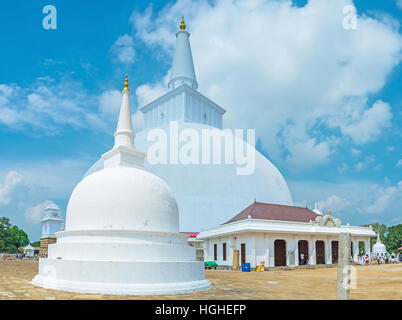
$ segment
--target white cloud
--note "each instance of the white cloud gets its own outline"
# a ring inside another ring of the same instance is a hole
[[[6,176],[3,184],[0,184],[0,205],[8,205],[12,200],[13,195],[18,191],[19,187],[20,187],[26,184],[23,177],[19,173],[14,171],[10,171]]]
[[[378,222],[390,225],[397,223],[401,223],[400,218],[400,209],[402,206],[402,182],[391,183],[386,177],[385,182],[380,184],[365,180],[345,181],[330,182],[326,181],[289,181],[289,186],[294,196],[295,204],[301,199],[308,199],[311,208],[315,202],[320,202],[323,209],[330,209],[334,210],[334,215],[342,219],[342,224],[350,223],[353,225],[359,225]]]
[[[135,31],[134,36],[156,50],[158,57],[161,50],[168,55],[172,55],[179,18],[184,15],[189,30],[199,90],[227,110],[225,117],[225,126],[255,128],[265,150],[277,161],[286,157],[289,164],[307,167],[326,163],[336,145],[328,142],[327,134],[313,129],[319,124],[325,124],[329,130],[341,129],[343,135],[352,138],[353,143],[360,144],[375,141],[389,124],[392,115],[390,105],[379,100],[370,107],[366,105],[368,95],[379,91],[384,85],[388,74],[401,60],[402,38],[389,19],[359,15],[357,30],[346,30],[342,28],[342,8],[348,4],[352,4],[352,0],[327,1],[311,0],[302,8],[293,6],[291,1],[263,1],[245,2],[219,1],[213,2],[179,0],[168,5],[154,17],[150,6],[143,14],[134,11],[131,20]],[[143,85],[144,91],[136,91],[140,101],[149,101],[151,95],[156,97],[164,86],[162,82]],[[294,136],[280,135],[289,125],[293,126]],[[313,163],[306,162],[309,151]]]
[[[398,181],[400,182],[395,186],[383,187],[376,185],[373,186],[371,191],[372,199],[373,199],[371,203],[360,208],[358,208],[358,211],[364,213],[368,213],[372,214],[384,212],[388,207],[392,201],[400,200],[402,196],[402,181]]]
[[[54,202],[50,200],[45,200],[45,201],[35,206],[30,207],[25,211],[24,215],[27,221],[33,223],[40,223],[42,217],[47,206],[51,205],[49,204],[54,204]]]
[[[397,162],[396,167],[402,167],[402,159],[399,159]]]
[[[289,155],[286,160],[291,167],[305,166],[305,164],[309,164],[311,166],[316,166],[326,162],[329,158],[330,152],[329,144],[326,142],[317,142],[315,138],[311,138],[307,140],[301,139],[287,139],[286,142],[287,150],[289,151]]]
[[[138,104],[139,108],[140,108],[151,102],[164,94],[168,91],[167,86],[167,84],[169,80],[169,74],[167,74],[163,79],[161,83],[151,84],[143,84],[138,87],[135,92],[136,95],[138,100]]]
[[[326,200],[317,202],[317,205],[320,211],[324,212],[326,210],[330,210],[335,212],[339,212],[340,211],[346,207],[350,206],[351,204],[349,201],[336,195],[330,195]]]
[[[379,100],[374,103],[372,107],[361,112],[361,113],[357,110],[347,110],[351,112],[346,117],[342,117],[342,122],[340,125],[342,132],[346,135],[350,136],[355,143],[359,144],[363,144],[371,141],[375,141],[380,135],[384,128],[391,126],[391,120],[392,116],[391,109],[388,103]]]
[[[398,8],[402,10],[402,0],[396,0],[396,4]]]
[[[103,92],[100,97],[99,99],[100,111],[104,113],[115,115],[118,115],[120,108],[121,101],[122,97],[121,92],[117,90],[108,90],[104,92]]]
[[[81,82],[74,81],[66,77],[62,77],[57,81],[48,77],[37,78],[31,85],[25,87],[9,84],[0,84],[0,124],[7,126],[15,130],[25,131],[26,133],[59,134],[66,127],[72,128],[78,130],[86,129],[97,130],[110,130],[116,123],[121,100],[121,93],[116,90],[106,90],[99,95],[87,93]]]
[[[353,156],[357,157],[361,155],[361,151],[355,148],[351,148],[350,151]]]
[[[368,168],[370,164],[371,164],[375,161],[375,157],[373,156],[369,156],[364,159],[364,160],[359,162],[355,164],[355,167],[357,171],[361,171]]]
[[[134,62],[136,54],[135,50],[133,46],[134,44],[133,40],[129,35],[125,34],[125,35],[119,37],[115,42],[112,48],[112,51],[116,56],[119,61],[125,64],[130,64]]]

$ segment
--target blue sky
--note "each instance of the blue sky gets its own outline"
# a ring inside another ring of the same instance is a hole
[[[43,203],[48,200],[54,201],[65,211],[71,191],[94,161],[111,147],[124,74],[129,73],[131,89],[137,93],[133,105],[144,104],[164,92],[165,80],[171,64],[174,37],[181,15],[185,15],[190,33],[199,90],[226,109],[225,126],[256,128],[259,150],[279,168],[289,185],[295,203],[312,207],[316,201],[324,208],[331,208],[345,223],[362,224],[377,221],[391,225],[401,223],[402,181],[402,98],[401,35],[402,0],[373,1],[364,0],[320,1],[252,1],[247,3],[226,1],[152,1],[96,1],[27,1],[2,1],[0,13],[0,36],[2,40],[0,75],[0,213],[28,231],[32,240],[40,239],[40,225],[38,219]],[[357,30],[343,30],[342,25],[342,7],[352,4],[357,7],[358,21]],[[51,4],[57,8],[57,30],[43,30],[43,6]],[[241,26],[238,21],[250,21]]]

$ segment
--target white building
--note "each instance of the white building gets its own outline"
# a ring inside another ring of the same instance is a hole
[[[239,250],[240,263],[249,263],[253,269],[263,261],[266,267],[285,266],[298,266],[302,264],[314,265],[319,264],[329,264],[336,263],[338,258],[338,233],[350,232],[352,236],[351,251],[356,262],[359,251],[359,242],[364,242],[365,253],[370,253],[370,238],[375,234],[371,228],[342,225],[340,220],[333,217],[329,210],[325,216],[316,213],[306,208],[255,202],[249,206],[229,221],[217,227],[202,230],[196,238],[204,240],[204,261],[217,261],[219,266],[230,268],[233,264],[233,250]]]
[[[104,160],[104,169],[86,177],[74,189],[68,202],[65,231],[56,232],[57,242],[49,245],[48,258],[39,260],[39,272],[31,283],[46,288],[76,292],[114,294],[175,294],[209,289],[210,285],[209,281],[205,279],[203,262],[196,261],[196,249],[187,244],[187,235],[179,234],[179,216],[176,200],[168,185],[160,178],[146,171],[143,166],[145,154],[136,150],[134,141],[135,135],[132,126],[129,97],[128,81],[126,76],[117,128],[114,134],[115,140],[113,148],[101,156]]]
[[[29,244],[27,246],[23,248],[24,253],[27,258],[33,258],[35,254],[34,255],[35,248],[33,247]]]

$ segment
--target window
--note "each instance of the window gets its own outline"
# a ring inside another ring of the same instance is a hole
[[[227,260],[226,253],[226,243],[223,243],[223,260],[226,261]]]
[[[216,262],[217,258],[217,244],[214,244],[214,259]]]

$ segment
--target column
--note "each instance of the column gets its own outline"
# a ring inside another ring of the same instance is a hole
[[[273,267],[275,266],[274,249],[274,244],[275,238],[274,236],[270,236],[269,243],[269,250],[270,254],[269,261],[269,267]]]
[[[311,265],[316,265],[316,256],[315,243],[315,239],[313,236],[312,238],[308,240],[309,248],[308,247],[309,253],[309,259],[308,264]]]
[[[295,261],[294,265],[297,266],[299,266],[299,257],[298,246],[298,242],[299,238],[296,236],[295,235],[293,240],[294,242],[294,251]]]
[[[369,254],[369,256],[371,251],[370,246],[370,238],[369,238],[364,242],[365,244],[365,253]]]
[[[203,244],[204,252],[204,261],[210,261],[209,258],[209,239],[205,239]]]
[[[265,259],[264,257],[265,262],[265,266],[268,267],[270,266],[270,257],[271,253],[270,248],[270,238],[269,234],[265,234],[264,244],[265,248]]]
[[[349,280],[351,271],[350,266],[350,251],[351,233],[341,233],[339,236],[339,240],[338,244],[339,248],[339,255],[337,275],[337,300],[349,300],[350,294]]]
[[[286,251],[285,249],[286,259],[286,266],[289,266],[290,264],[290,260],[289,253],[292,246],[292,239],[289,237],[288,239],[285,235],[282,239],[286,240],[285,241]]]
[[[358,241],[357,239],[353,239],[353,254],[352,252],[353,257],[353,261],[357,263],[359,250],[358,245]]]
[[[252,268],[256,268],[257,263],[256,260],[256,235],[255,233],[251,233],[250,236],[250,244],[251,249],[250,260],[250,267]]]
[[[327,237],[327,239],[323,241],[325,241],[325,260],[326,264],[332,264],[332,248],[331,239]]]

